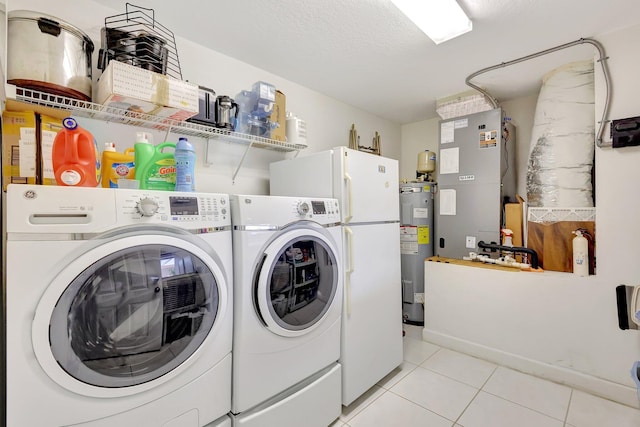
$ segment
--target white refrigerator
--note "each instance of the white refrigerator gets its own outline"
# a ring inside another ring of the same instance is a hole
[[[398,161],[338,146],[330,150],[272,163],[270,167],[270,195],[286,196],[331,197],[340,200],[344,237],[344,297],[341,340],[342,388],[342,403],[347,406],[403,362],[402,324],[401,267],[399,217]]]

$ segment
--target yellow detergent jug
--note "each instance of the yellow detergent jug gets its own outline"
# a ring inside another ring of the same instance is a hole
[[[126,149],[124,153],[117,152],[114,143],[105,143],[105,147],[102,156],[102,175],[101,183],[103,188],[118,188],[118,181],[120,178],[131,179],[135,178],[134,150],[133,148]]]

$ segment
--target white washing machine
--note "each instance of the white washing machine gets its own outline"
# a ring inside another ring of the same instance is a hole
[[[134,426],[199,427],[218,419],[230,410],[232,330],[232,247],[228,196],[219,194],[179,193],[140,190],[10,185],[6,197],[6,328],[7,426]]]
[[[342,239],[338,200],[283,197],[232,195],[231,200],[234,254],[234,322],[232,415],[234,426],[251,427],[326,427],[341,414],[341,403],[340,333],[342,302]]]

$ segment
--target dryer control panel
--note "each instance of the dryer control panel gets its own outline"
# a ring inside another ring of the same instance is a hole
[[[241,226],[254,225],[258,226],[271,225],[281,227],[296,221],[305,220],[313,221],[320,224],[332,226],[341,223],[341,217],[338,200],[331,198],[320,198],[250,195],[232,195],[231,200],[233,208],[234,223]]]
[[[324,224],[336,222],[340,222],[340,218],[337,200],[333,199],[303,199],[295,200],[294,197],[296,211],[300,219],[311,219]]]

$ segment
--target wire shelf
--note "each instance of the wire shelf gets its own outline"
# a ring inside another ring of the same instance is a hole
[[[288,152],[304,149],[306,145],[293,144],[261,137],[234,132],[194,123],[174,120],[112,107],[24,88],[16,87],[15,101],[52,108],[65,110],[76,116],[123,124],[198,137],[209,139],[218,139],[226,141],[275,151]]]

